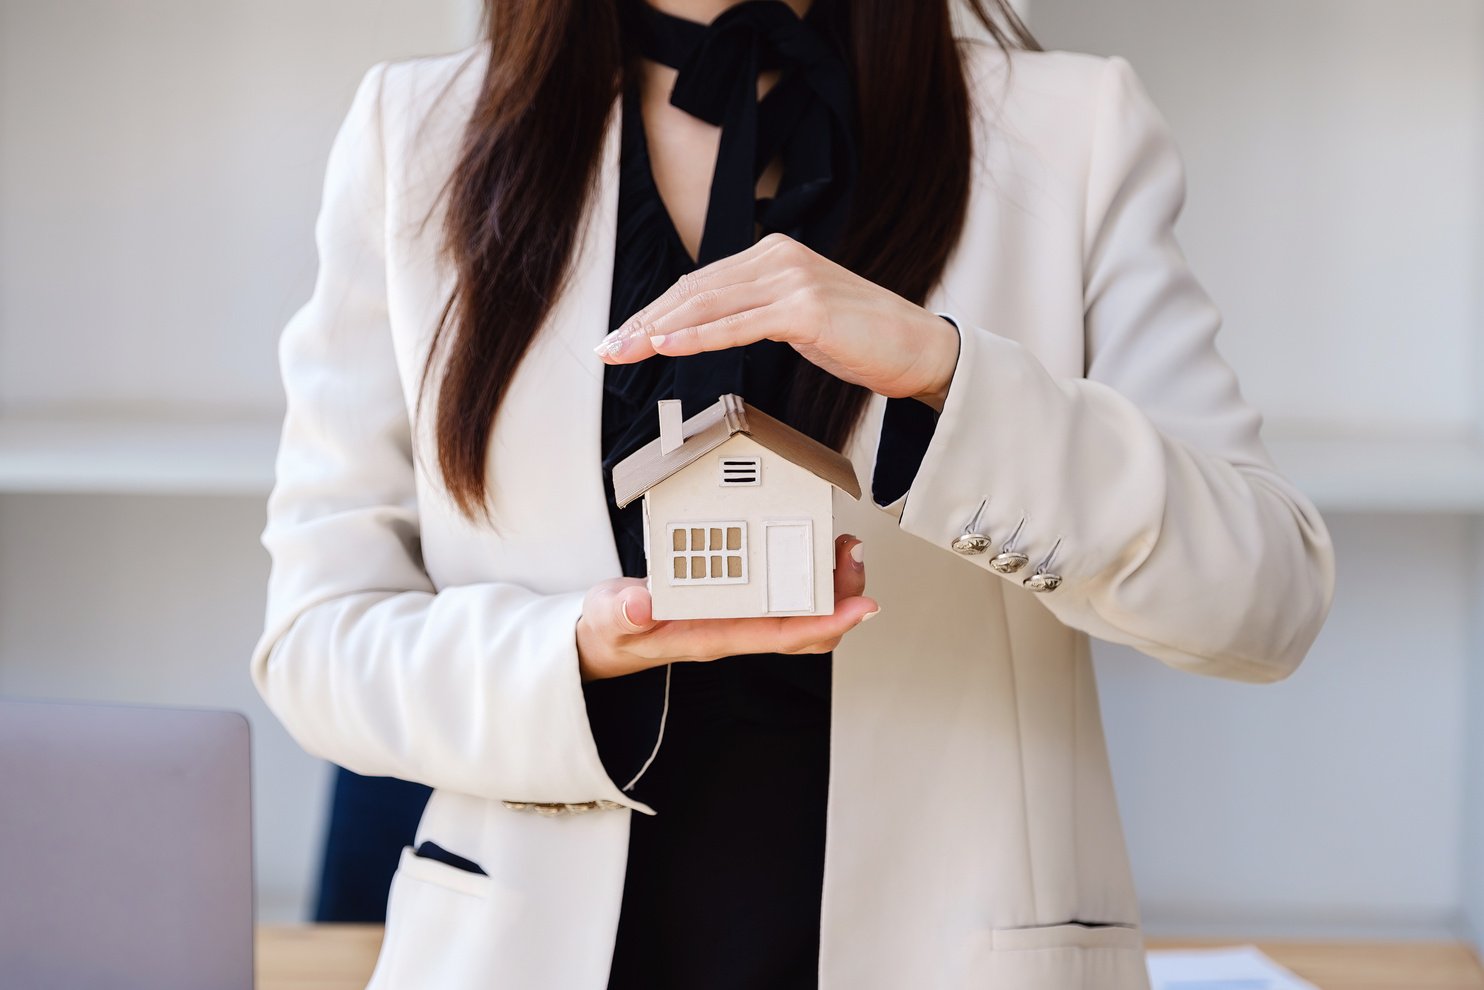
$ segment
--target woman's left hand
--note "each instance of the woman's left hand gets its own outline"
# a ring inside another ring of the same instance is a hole
[[[782,233],[769,233],[747,249],[686,274],[654,302],[640,309],[594,349],[607,364],[635,363],[657,354],[676,356],[741,346],[763,339],[786,342],[808,360],[837,377],[891,398],[915,397],[940,410],[958,358],[958,332],[947,320],[856,274]]]

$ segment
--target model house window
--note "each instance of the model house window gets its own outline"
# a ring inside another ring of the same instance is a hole
[[[746,523],[737,522],[674,524],[669,525],[671,560],[671,584],[737,584],[746,582]]]
[[[721,458],[720,465],[721,472],[720,483],[724,486],[756,486],[760,484],[760,458],[755,457]]]

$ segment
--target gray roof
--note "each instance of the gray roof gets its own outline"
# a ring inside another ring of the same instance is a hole
[[[613,479],[617,506],[622,507],[739,433],[743,434],[857,499],[862,495],[853,465],[845,456],[745,402],[740,396],[729,393],[720,397],[716,403],[683,422],[683,442],[668,454],[662,454],[658,437],[634,452],[613,468]]]

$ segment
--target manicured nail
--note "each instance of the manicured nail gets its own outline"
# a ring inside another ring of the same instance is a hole
[[[849,551],[849,555],[854,562],[859,565],[863,563],[863,542],[855,544]]]
[[[601,357],[612,357],[618,355],[626,345],[626,340],[619,333],[615,332],[604,338],[593,350]]]
[[[861,617],[860,622],[865,622],[880,613],[880,607],[865,614]]]
[[[666,334],[659,334],[655,335],[651,335],[649,339],[652,346],[657,349],[662,346],[668,335]]]
[[[627,609],[627,600],[620,602],[620,611],[625,622],[630,628],[637,629],[638,627],[629,616]]]

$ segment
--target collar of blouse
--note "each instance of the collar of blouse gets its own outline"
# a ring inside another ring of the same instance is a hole
[[[669,103],[722,129],[697,262],[700,266],[745,249],[755,243],[759,223],[763,232],[781,231],[820,250],[834,245],[844,225],[856,164],[851,73],[844,49],[828,18],[829,0],[814,0],[802,18],[783,0],[743,0],[705,24],[662,11],[645,0],[620,3],[626,39],[633,51],[678,70]],[[768,163],[781,152],[783,172],[776,195],[758,199],[755,184]],[[760,101],[756,96],[760,71],[784,69],[778,82]]]

